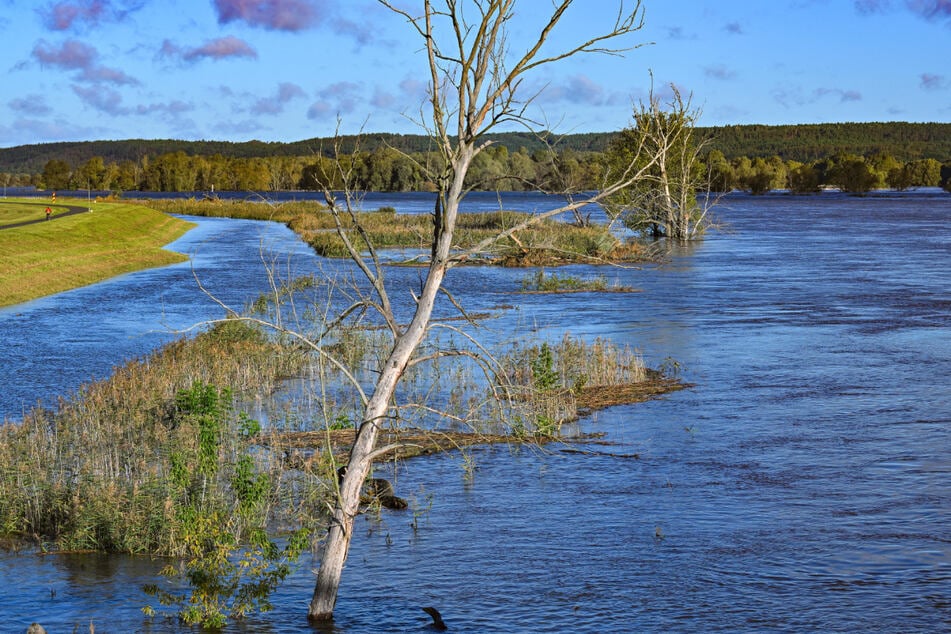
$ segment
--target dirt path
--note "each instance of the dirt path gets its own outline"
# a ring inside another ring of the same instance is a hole
[[[27,205],[31,205],[43,208],[49,207],[56,210],[50,218],[51,220],[71,215],[88,212],[89,208],[85,206],[80,206],[59,204],[10,202],[0,201],[0,204],[8,204],[20,206]],[[0,225],[0,229],[8,229],[47,221],[40,211],[38,218],[5,225]],[[66,211],[59,211],[65,207]]]

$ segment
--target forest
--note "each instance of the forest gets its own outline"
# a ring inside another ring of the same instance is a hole
[[[439,160],[429,138],[420,135],[370,134],[361,137],[317,138],[292,143],[153,140],[98,141],[31,145],[0,149],[0,182],[4,187],[31,186],[47,190],[146,191],[260,191],[316,189],[319,175],[328,171],[330,156],[340,155],[356,177],[356,186],[366,191],[428,191],[434,186],[424,178],[425,166]],[[757,194],[779,188],[807,194],[828,185],[856,193],[885,188],[900,190],[923,186],[951,186],[951,124],[888,122],[769,126],[751,125],[696,129],[698,137],[705,139],[705,163],[712,191],[746,190]],[[605,170],[605,150],[618,133],[590,133],[562,136],[503,133],[493,136],[494,147],[480,155],[467,176],[471,188],[486,190],[536,190],[559,192],[597,189]]]

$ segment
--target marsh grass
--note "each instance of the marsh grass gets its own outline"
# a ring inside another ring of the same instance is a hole
[[[117,367],[109,379],[89,383],[71,397],[62,399],[56,409],[35,408],[20,423],[9,422],[0,427],[0,531],[56,549],[184,555],[183,530],[174,486],[175,456],[194,451],[199,433],[183,414],[177,395],[197,383],[227,387],[228,392],[258,393],[272,389],[280,378],[298,372],[302,358],[298,352],[275,345],[255,329],[238,322],[226,322],[192,339],[176,341],[148,356]],[[226,500],[232,495],[227,475],[237,459],[238,448],[250,439],[241,437],[240,412],[229,409],[216,458],[221,463],[218,478],[210,478],[205,494]],[[264,473],[278,472],[281,464],[275,456],[257,456],[257,467]],[[283,505],[281,511],[293,513],[293,509]],[[269,494],[279,498],[277,489]]]
[[[521,293],[563,293],[586,292],[634,292],[634,289],[617,284],[609,285],[606,278],[603,274],[593,278],[584,278],[568,275],[560,275],[556,273],[546,274],[544,269],[538,269],[535,273],[524,277],[521,282]]]
[[[519,341],[502,350],[478,350],[466,347],[463,341],[442,341],[421,352],[425,355],[439,349],[452,352],[431,362],[416,364],[405,373],[398,399],[403,404],[388,423],[389,430],[429,430],[436,433],[457,433],[514,438],[537,435],[557,436],[563,424],[575,420],[584,412],[599,408],[597,400],[590,397],[612,387],[618,394],[631,394],[632,401],[643,400],[645,387],[659,379],[658,373],[646,367],[636,350],[601,339],[591,343],[566,335],[556,343],[527,344]],[[332,411],[309,416],[315,420],[359,420],[358,403],[351,403],[352,411],[338,399]],[[378,330],[364,335],[352,332],[344,349],[364,350],[367,344],[384,345]],[[351,361],[360,363],[370,377],[380,361],[358,353]]]
[[[47,295],[95,283],[123,273],[185,261],[187,256],[162,249],[194,225],[138,205],[102,203],[96,205],[94,212],[60,218],[51,221],[0,230],[0,306],[12,305]]]
[[[479,262],[515,267],[565,264],[577,262],[627,262],[648,260],[648,252],[639,243],[621,241],[602,225],[581,227],[547,218],[498,242],[479,257]],[[175,199],[140,202],[158,210],[185,215],[216,216],[278,221],[286,224],[323,257],[344,258],[350,256],[336,232],[336,223],[332,215],[320,203],[299,201],[280,203],[241,201]],[[399,214],[390,206],[379,210],[359,212],[357,216],[374,247],[379,249],[398,248],[419,250],[428,253],[431,247],[432,221],[429,214]],[[530,218],[531,214],[508,211],[460,214],[455,233],[455,249],[468,249]],[[353,231],[353,223],[345,216],[341,221],[344,231]],[[367,245],[355,240],[357,248],[366,249]]]
[[[173,198],[169,199],[140,199],[137,203],[165,213],[206,217],[222,217],[243,219],[276,221],[286,223],[298,216],[311,213],[322,208],[318,203],[302,201],[291,201],[279,203],[272,203],[263,198],[255,200],[227,200],[214,198],[194,199]]]
[[[622,392],[632,386],[645,386],[658,378],[657,373],[645,366],[638,351],[600,338],[591,343],[565,334],[559,342],[530,345],[515,343],[504,354],[500,364],[509,371],[503,378],[516,401],[522,403],[522,413],[513,418],[514,433],[557,436],[563,424],[576,420],[583,412],[600,408],[587,396],[594,391],[605,389]],[[626,402],[620,399],[615,404]]]
[[[646,254],[637,244],[623,243],[604,227],[581,227],[547,219],[497,241],[484,253],[478,254],[478,262],[514,267],[544,264],[554,265],[590,261],[634,261],[644,259]],[[406,248],[427,252],[431,245],[432,221],[428,215],[409,215],[369,212],[358,216],[375,248]],[[494,237],[529,218],[531,214],[505,211],[460,214],[454,237],[456,250],[465,250]],[[324,257],[348,257],[343,243],[334,231],[335,226],[329,213],[324,212],[295,218],[288,225]]]

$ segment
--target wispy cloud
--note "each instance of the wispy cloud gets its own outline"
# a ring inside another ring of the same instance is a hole
[[[908,10],[926,20],[938,22],[946,21],[951,27],[951,0],[905,0],[901,3]],[[883,13],[891,9],[893,4],[891,0],[854,0],[855,7],[858,12],[864,14],[870,14]]]
[[[274,115],[279,114],[283,111],[286,104],[295,99],[305,97],[306,93],[300,86],[287,82],[279,84],[276,95],[259,99],[250,109],[253,114],[262,115]]]
[[[58,47],[41,41],[34,47],[32,55],[42,66],[50,66],[66,70],[74,70],[79,71],[76,80],[98,83],[111,83],[119,85],[138,85],[139,81],[120,70],[103,66],[97,64],[98,52],[94,47],[75,40],[68,40]]]
[[[907,6],[914,12],[927,20],[938,21],[947,21],[948,25],[951,26],[951,0],[906,0]]]
[[[335,113],[332,104],[324,100],[319,100],[313,103],[312,103],[307,112],[307,117],[312,120],[325,120],[331,117],[335,114],[339,114],[339,112]]]
[[[386,91],[379,87],[376,87],[372,96],[370,99],[370,105],[378,109],[391,109],[397,102],[397,98],[393,93]]]
[[[864,14],[880,13],[890,7],[890,0],[855,0],[854,4],[857,11]]]
[[[743,35],[744,31],[742,25],[738,22],[730,22],[724,26],[724,30],[728,33],[736,35]]]
[[[222,38],[217,38],[206,43],[199,47],[188,50],[183,54],[183,59],[190,62],[205,58],[220,59],[232,57],[242,57],[257,58],[257,53],[252,47],[242,40],[233,36],[227,36]]]
[[[863,100],[862,94],[856,90],[836,88],[819,88],[805,94],[798,86],[781,86],[771,91],[772,98],[785,108],[800,107],[815,103],[828,97],[837,98],[840,103],[854,102]]]
[[[666,29],[668,38],[672,40],[688,40],[695,39],[695,37],[691,35],[687,34],[681,26],[673,26]]]
[[[950,83],[945,76],[941,75],[927,73],[923,73],[920,77],[920,85],[922,89],[930,91],[942,90],[949,87]]]
[[[158,120],[165,122],[176,130],[178,135],[184,135],[193,134],[196,128],[195,121],[187,115],[197,110],[195,104],[180,100],[174,99],[167,102],[156,102],[145,104],[140,104],[129,110],[128,114],[146,118],[152,123]]]
[[[95,138],[100,135],[101,130],[91,127],[75,125],[74,120],[68,121],[24,118],[13,121],[11,125],[5,126],[0,125],[0,143],[7,145],[35,143],[37,139],[80,140]]]
[[[164,40],[157,57],[164,58],[177,59],[187,63],[195,63],[203,59],[220,60],[230,58],[247,58],[256,59],[258,55],[255,49],[242,39],[232,36],[228,36],[207,41],[200,46],[191,48],[183,48],[168,40]]]
[[[737,75],[735,71],[721,64],[720,65],[716,65],[704,67],[704,75],[710,78],[725,81],[734,79]]]
[[[309,29],[325,16],[320,10],[325,8],[325,3],[314,0],[214,0],[214,6],[218,14],[218,20],[220,24],[240,21],[254,27],[259,27],[270,30],[289,31],[299,31]]]
[[[82,25],[95,26],[107,21],[122,21],[131,13],[138,10],[145,4],[144,0],[133,0],[129,2],[113,2],[109,0],[62,0],[57,2],[53,2],[37,9],[43,24],[48,28],[55,31],[64,31],[73,29]]]
[[[836,88],[820,88],[815,90],[813,94],[816,98],[820,98],[830,96],[838,97],[840,102],[846,102],[859,101],[863,98],[860,92],[853,90],[848,90]]]
[[[8,102],[8,107],[15,112],[31,116],[44,116],[51,113],[51,109],[47,104],[43,95],[30,94],[20,98],[16,98]]]
[[[257,133],[265,128],[256,121],[248,119],[241,121],[224,121],[212,126],[214,130],[227,135],[240,135],[245,136]]]
[[[80,70],[92,66],[98,54],[94,47],[75,40],[67,40],[58,48],[43,41],[39,42],[33,49],[33,57],[42,64],[69,70]]]
[[[400,92],[413,107],[420,104],[429,97],[429,87],[427,83],[414,76],[403,78],[399,85]]]
[[[97,110],[113,116],[119,116],[128,114],[129,110],[122,106],[122,96],[113,90],[104,89],[100,87],[73,85],[72,90],[81,100],[85,104]]]
[[[585,75],[580,74],[569,77],[564,83],[552,84],[545,88],[541,95],[542,99],[548,103],[564,102],[583,105],[598,106],[617,103],[618,95],[606,90],[602,85]]]
[[[194,104],[189,103],[178,100],[173,100],[167,103],[141,104],[135,108],[135,114],[142,115],[163,114],[176,116],[196,110]]]
[[[309,107],[307,115],[309,119],[325,119],[331,116],[348,114],[353,112],[361,101],[361,87],[357,83],[344,81],[335,83],[317,91],[317,100]]]
[[[332,25],[335,32],[352,37],[359,45],[364,45],[368,44],[374,40],[376,33],[371,24],[366,22],[361,22],[340,18],[335,18]]]

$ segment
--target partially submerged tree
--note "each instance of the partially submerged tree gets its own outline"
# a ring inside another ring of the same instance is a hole
[[[704,166],[701,157],[705,150],[706,140],[698,137],[695,127],[700,111],[692,109],[689,97],[685,100],[677,88],[671,86],[672,96],[666,105],[652,91],[647,103],[641,103],[635,107],[632,126],[623,130],[612,143],[608,150],[607,182],[615,182],[619,176],[629,172],[632,165],[645,172],[642,176],[610,197],[606,208],[610,216],[636,232],[649,237],[686,241],[702,235],[710,220],[708,214],[715,200],[711,195],[712,190],[721,188],[711,183],[712,175]]]
[[[372,293],[344,311],[345,316],[369,308],[376,309],[394,341],[371,390],[364,391],[355,383],[363,398],[364,410],[337,498],[308,615],[314,622],[331,620],[360,501],[361,488],[375,460],[393,448],[376,446],[381,430],[394,415],[397,387],[408,368],[450,351],[421,351],[421,346],[432,333],[434,308],[441,293],[455,306],[455,300],[442,288],[448,270],[538,221],[595,204],[633,184],[653,166],[651,159],[615,170],[615,178],[598,193],[524,220],[467,250],[454,249],[454,233],[461,203],[467,192],[466,176],[476,157],[492,144],[484,135],[504,124],[533,125],[525,112],[534,95],[523,96],[525,79],[537,70],[573,56],[590,53],[615,54],[637,47],[621,41],[643,26],[642,2],[621,3],[606,30],[559,51],[551,51],[551,36],[575,1],[559,0],[542,16],[535,35],[517,54],[506,30],[514,16],[515,0],[423,0],[421,15],[412,14],[385,0],[379,2],[405,19],[421,40],[427,56],[429,79],[428,113],[423,123],[442,159],[436,167],[429,166],[436,193],[429,264],[417,293],[403,289],[412,316],[408,324],[398,322],[393,301],[384,282],[384,269],[369,235],[361,228],[351,195],[335,193],[332,183],[348,182],[347,166],[338,163],[335,176],[322,181],[326,202],[337,220],[337,230],[354,262],[368,281]]]
[[[828,179],[831,184],[837,186],[844,192],[860,195],[866,194],[875,187],[878,181],[878,176],[864,158],[856,155],[845,155],[838,158],[833,168],[829,171]]]

